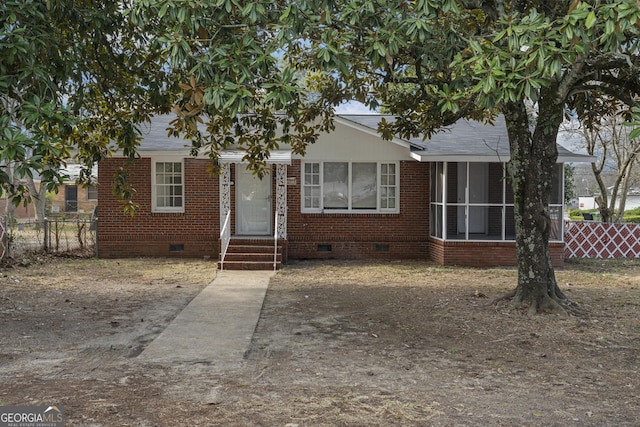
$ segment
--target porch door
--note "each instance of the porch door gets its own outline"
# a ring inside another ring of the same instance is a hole
[[[466,223],[468,220],[468,230],[469,234],[487,234],[487,210],[486,206],[473,206],[473,204],[486,204],[488,201],[488,163],[461,163],[458,164],[458,203],[464,203],[468,206],[458,206],[458,233],[466,233]],[[466,218],[465,212],[465,208],[468,208],[468,218]],[[467,164],[469,176],[467,181]]]
[[[271,219],[271,174],[267,173],[261,180],[245,168],[243,164],[238,164],[236,168],[236,234],[241,235],[270,235],[272,230]]]
[[[469,163],[469,203],[473,204],[476,203],[484,204],[488,203],[488,163]],[[469,206],[469,233],[480,234],[487,234],[488,227],[487,206]]]

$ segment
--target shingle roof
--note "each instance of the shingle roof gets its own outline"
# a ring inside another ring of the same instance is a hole
[[[191,146],[191,142],[181,138],[168,136],[167,128],[170,127],[169,123],[176,118],[174,115],[160,115],[154,116],[151,123],[145,123],[140,125],[140,129],[142,133],[142,140],[138,149],[140,151],[180,151],[189,150]]]
[[[510,156],[509,142],[505,120],[503,116],[497,116],[491,125],[468,119],[460,119],[454,124],[443,128],[426,140],[420,136],[408,140],[413,147],[411,155],[419,161],[508,161]],[[362,114],[358,115],[339,115],[345,119],[350,120],[368,128],[377,129],[378,123],[384,118],[390,121],[394,120],[394,116],[369,114]],[[558,160],[562,162],[574,161],[579,162],[590,162],[594,160],[589,156],[574,153],[558,144]]]
[[[411,156],[420,161],[507,161],[509,157],[508,135],[504,117],[498,116],[494,121],[494,125],[488,125],[472,120],[462,119],[450,126],[445,127],[429,138],[425,140],[421,137],[412,138],[408,140],[397,138],[395,140],[405,142],[411,146]],[[143,138],[139,147],[139,151],[185,151],[190,149],[190,142],[180,138],[169,137],[167,130],[170,122],[174,117],[170,115],[155,116],[151,124],[142,124],[141,129]],[[338,114],[339,118],[356,124],[371,132],[377,132],[379,122],[384,118],[390,121],[394,120],[394,116],[377,114]],[[589,156],[573,153],[558,144],[559,161],[590,162],[594,160]]]

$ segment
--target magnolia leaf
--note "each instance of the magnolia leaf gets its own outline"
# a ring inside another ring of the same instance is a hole
[[[595,13],[592,9],[587,16],[585,20],[585,24],[586,28],[590,29],[591,28],[595,25],[597,19]]]

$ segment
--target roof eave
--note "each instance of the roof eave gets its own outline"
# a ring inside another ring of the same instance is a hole
[[[487,162],[491,163],[500,162],[498,163],[510,161],[510,156],[508,155],[503,156],[491,155],[465,154],[432,154],[417,152],[411,152],[409,156],[421,162]]]
[[[569,153],[571,154],[558,155],[558,162],[569,163],[595,163],[597,159],[596,156],[585,155],[581,154]]]
[[[219,163],[249,163],[249,161],[244,159],[248,152],[240,150],[224,150],[220,152]],[[270,157],[265,159],[266,164],[282,164],[291,165],[292,161],[292,154],[291,150],[274,150],[270,152]]]
[[[500,163],[508,162],[510,159],[510,155],[498,156],[494,155],[450,154],[431,154],[416,152],[411,152],[409,156],[420,162],[467,162]],[[594,163],[597,157],[570,153],[572,154],[559,155],[556,163]]]

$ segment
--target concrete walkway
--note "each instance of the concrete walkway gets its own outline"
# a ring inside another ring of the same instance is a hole
[[[204,363],[220,369],[227,370],[241,367],[257,324],[269,281],[274,271],[224,271],[218,272],[214,281],[201,291],[178,315],[169,325],[137,358],[142,361],[167,364],[178,363]]]

